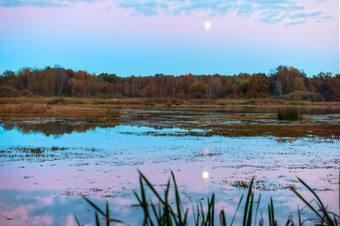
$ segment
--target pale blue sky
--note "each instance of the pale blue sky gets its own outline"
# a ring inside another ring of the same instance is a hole
[[[98,74],[102,72],[115,73],[120,76],[139,75],[152,75],[159,73],[179,75],[188,73],[201,74],[237,74],[241,72],[268,72],[280,65],[293,66],[304,71],[311,76],[321,71],[339,73],[339,2],[335,0],[190,0],[64,0],[0,0],[0,74],[8,69],[16,71],[24,67],[40,68],[57,65],[76,70],[83,70]],[[212,26],[210,30],[204,29],[204,24],[208,20]]]

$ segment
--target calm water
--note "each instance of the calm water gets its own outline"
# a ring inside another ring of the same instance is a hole
[[[216,110],[212,111],[161,111],[153,109],[147,109],[143,111],[122,110],[123,115],[117,123],[96,125],[69,119],[28,119],[17,121],[3,121],[0,125],[0,225],[74,225],[73,212],[77,215],[81,223],[90,224],[95,221],[92,210],[79,196],[84,193],[104,208],[104,202],[108,200],[111,206],[112,216],[123,220],[132,225],[140,224],[143,216],[137,207],[130,206],[137,203],[133,193],[138,187],[138,169],[142,171],[159,190],[163,191],[172,170],[175,174],[185,204],[190,205],[198,200],[206,199],[213,191],[216,195],[216,208],[225,210],[230,220],[234,213],[240,196],[248,191],[238,186],[249,181],[255,176],[256,185],[255,198],[262,194],[260,207],[266,220],[267,207],[270,197],[273,197],[276,211],[276,216],[282,225],[290,215],[297,219],[297,205],[304,206],[288,188],[293,185],[307,197],[311,197],[297,181],[296,176],[300,177],[316,190],[330,210],[338,211],[339,188],[338,183],[339,177],[340,143],[338,139],[324,139],[316,137],[295,138],[266,136],[242,137],[204,136],[206,130],[192,128],[195,124],[228,123],[228,120],[221,120],[220,116],[241,115],[246,113]],[[320,114],[312,112],[304,123],[317,124],[338,124],[340,119],[338,111],[331,114]],[[272,118],[257,120],[251,119],[236,119],[231,123],[264,123],[268,124],[295,123],[297,127],[301,122],[279,122]],[[247,116],[251,115],[272,116],[274,112],[247,112]],[[310,212],[305,211],[303,217],[314,217]],[[196,135],[191,137],[193,131]],[[241,205],[240,214],[243,210]]]

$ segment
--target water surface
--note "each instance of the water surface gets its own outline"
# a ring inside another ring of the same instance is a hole
[[[338,211],[338,196],[339,160],[340,142],[337,138],[307,137],[245,136],[231,137],[211,134],[205,137],[213,128],[201,127],[207,125],[230,123],[235,124],[250,123],[259,124],[290,124],[298,126],[303,122],[278,122],[273,112],[259,112],[247,113],[216,110],[203,111],[189,110],[184,111],[147,109],[138,112],[133,110],[122,110],[123,114],[118,123],[96,124],[70,119],[27,119],[2,121],[0,128],[0,208],[0,225],[74,225],[73,211],[83,224],[93,222],[92,210],[79,195],[87,195],[104,207],[104,201],[108,200],[111,204],[112,216],[124,220],[133,225],[142,223],[142,212],[136,207],[130,207],[137,202],[132,192],[138,189],[138,170],[142,171],[156,186],[162,192],[172,170],[175,174],[185,205],[204,199],[214,191],[217,200],[216,209],[224,208],[230,220],[234,213],[239,199],[247,190],[242,186],[255,177],[255,198],[262,194],[261,208],[265,219],[269,197],[273,197],[276,210],[276,216],[282,225],[291,214],[296,221],[297,204],[303,205],[288,188],[293,186],[307,196],[311,197],[297,181],[296,176],[303,178],[309,185],[315,189],[331,210]],[[304,124],[339,124],[339,115],[336,111],[331,114],[310,114]],[[224,119],[230,114],[234,116],[257,116],[263,119]],[[314,217],[307,210],[304,217]]]

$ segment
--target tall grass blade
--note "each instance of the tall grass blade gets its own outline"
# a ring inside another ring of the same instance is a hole
[[[161,217],[162,217],[160,212],[161,211],[157,212],[156,207],[153,203],[151,199],[150,202],[150,204],[152,209],[154,213],[154,215],[157,221],[158,225],[162,225],[161,221]]]
[[[249,213],[250,206],[249,205],[252,194],[252,188],[254,180],[254,178],[252,178],[251,183],[250,183],[248,192],[245,205],[243,220],[243,225],[248,225],[247,223],[250,216]]]
[[[187,225],[187,221],[188,213],[189,209],[187,208],[184,215],[183,225]]]
[[[323,213],[324,214],[324,218],[326,218],[326,220],[327,224],[332,225],[334,225],[334,223],[328,213],[326,208],[324,206],[321,200],[318,196],[314,191],[314,190],[307,185],[301,178],[297,177],[300,182],[312,193],[317,200],[318,201],[317,203],[320,209]]]
[[[145,191],[144,186],[141,175],[139,178],[140,188],[141,197],[140,198],[138,197],[138,199],[143,210],[144,214],[144,218],[143,225],[147,225],[147,223],[149,220],[151,225],[152,224],[149,213],[148,205]],[[137,194],[135,195],[139,196]]]
[[[205,221],[207,225],[214,225],[214,214],[215,196],[213,192],[211,199],[210,201],[208,197],[208,203],[207,201],[208,206],[208,210],[206,219]]]
[[[110,226],[110,221],[107,220],[110,219],[109,208],[109,206],[108,201],[106,201],[106,225],[109,226]]]
[[[226,219],[224,210],[222,209],[220,213],[220,225],[223,226],[227,226],[227,220]]]
[[[302,226],[301,216],[301,212],[299,208],[299,205],[298,207],[298,214],[299,226]]]
[[[97,212],[95,212],[95,218],[96,226],[100,226],[99,218]]]
[[[83,195],[81,196],[97,211],[104,216],[106,216],[104,212],[96,205],[85,196]]]
[[[215,213],[214,215],[215,208],[214,210],[215,204],[215,195],[213,192],[211,203],[211,207],[212,211],[211,212],[211,220],[213,226],[214,224],[214,217]]]
[[[201,217],[203,222],[201,223],[203,224],[207,223],[205,221],[205,216],[202,203],[200,202],[199,201],[200,206],[201,210],[200,208],[201,212]]]
[[[247,218],[247,226],[251,226],[252,216],[253,204],[254,192],[253,194],[252,192],[249,206],[249,210]]]
[[[167,225],[170,225],[171,221],[171,218],[169,208],[170,204],[168,202],[168,197],[170,189],[170,178],[167,183],[167,184],[164,196],[165,203],[164,206],[164,215],[165,221]]]
[[[276,226],[277,224],[276,219],[275,221],[274,208],[272,197],[270,200],[270,204],[268,206],[268,211],[269,225],[272,226]]]
[[[179,223],[179,225],[183,225],[182,216],[182,212],[183,208],[181,202],[181,201],[178,190],[177,185],[173,171],[171,171],[171,173],[174,185],[175,193],[176,204],[178,217]]]
[[[263,226],[264,222],[263,217],[262,210],[260,210],[261,216],[259,223],[259,226]]]
[[[73,213],[75,220],[78,226],[82,226],[81,225],[75,213]]]
[[[308,201],[305,200],[301,194],[297,192],[294,188],[291,187],[290,189],[306,204],[321,220],[323,218]]]
[[[294,223],[291,215],[290,215],[287,220],[286,225],[287,226],[294,226]]]
[[[255,217],[254,225],[256,225],[258,212],[260,202],[261,198],[261,194],[260,194],[258,199],[257,204],[256,210]]]
[[[244,196],[243,193],[242,195],[239,202],[233,217],[230,225],[233,225],[233,223],[237,214],[239,208],[241,203]]]
[[[141,172],[142,171],[138,171],[140,175],[140,176],[146,183],[151,190],[156,196],[161,203],[164,204],[165,204],[165,203],[158,193],[155,189],[154,187],[150,182]]]

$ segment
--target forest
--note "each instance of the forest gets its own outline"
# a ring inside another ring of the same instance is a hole
[[[18,97],[23,96],[30,97],[37,96],[52,97],[56,96],[65,97],[89,97],[112,98],[137,97],[146,98],[171,98],[198,99],[203,98],[208,99],[225,98],[242,99],[251,98],[277,98],[293,100],[326,101],[340,101],[340,74],[334,75],[322,72],[312,77],[307,77],[306,74],[293,67],[280,66],[267,75],[263,73],[256,73],[252,74],[240,73],[237,75],[222,75],[218,74],[208,75],[199,75],[187,74],[178,76],[159,74],[151,76],[142,76],[119,77],[114,74],[102,73],[98,75],[88,73],[85,71],[74,71],[70,69],[65,69],[57,66],[40,69],[25,68],[16,72],[6,70],[0,77],[0,97]]]

